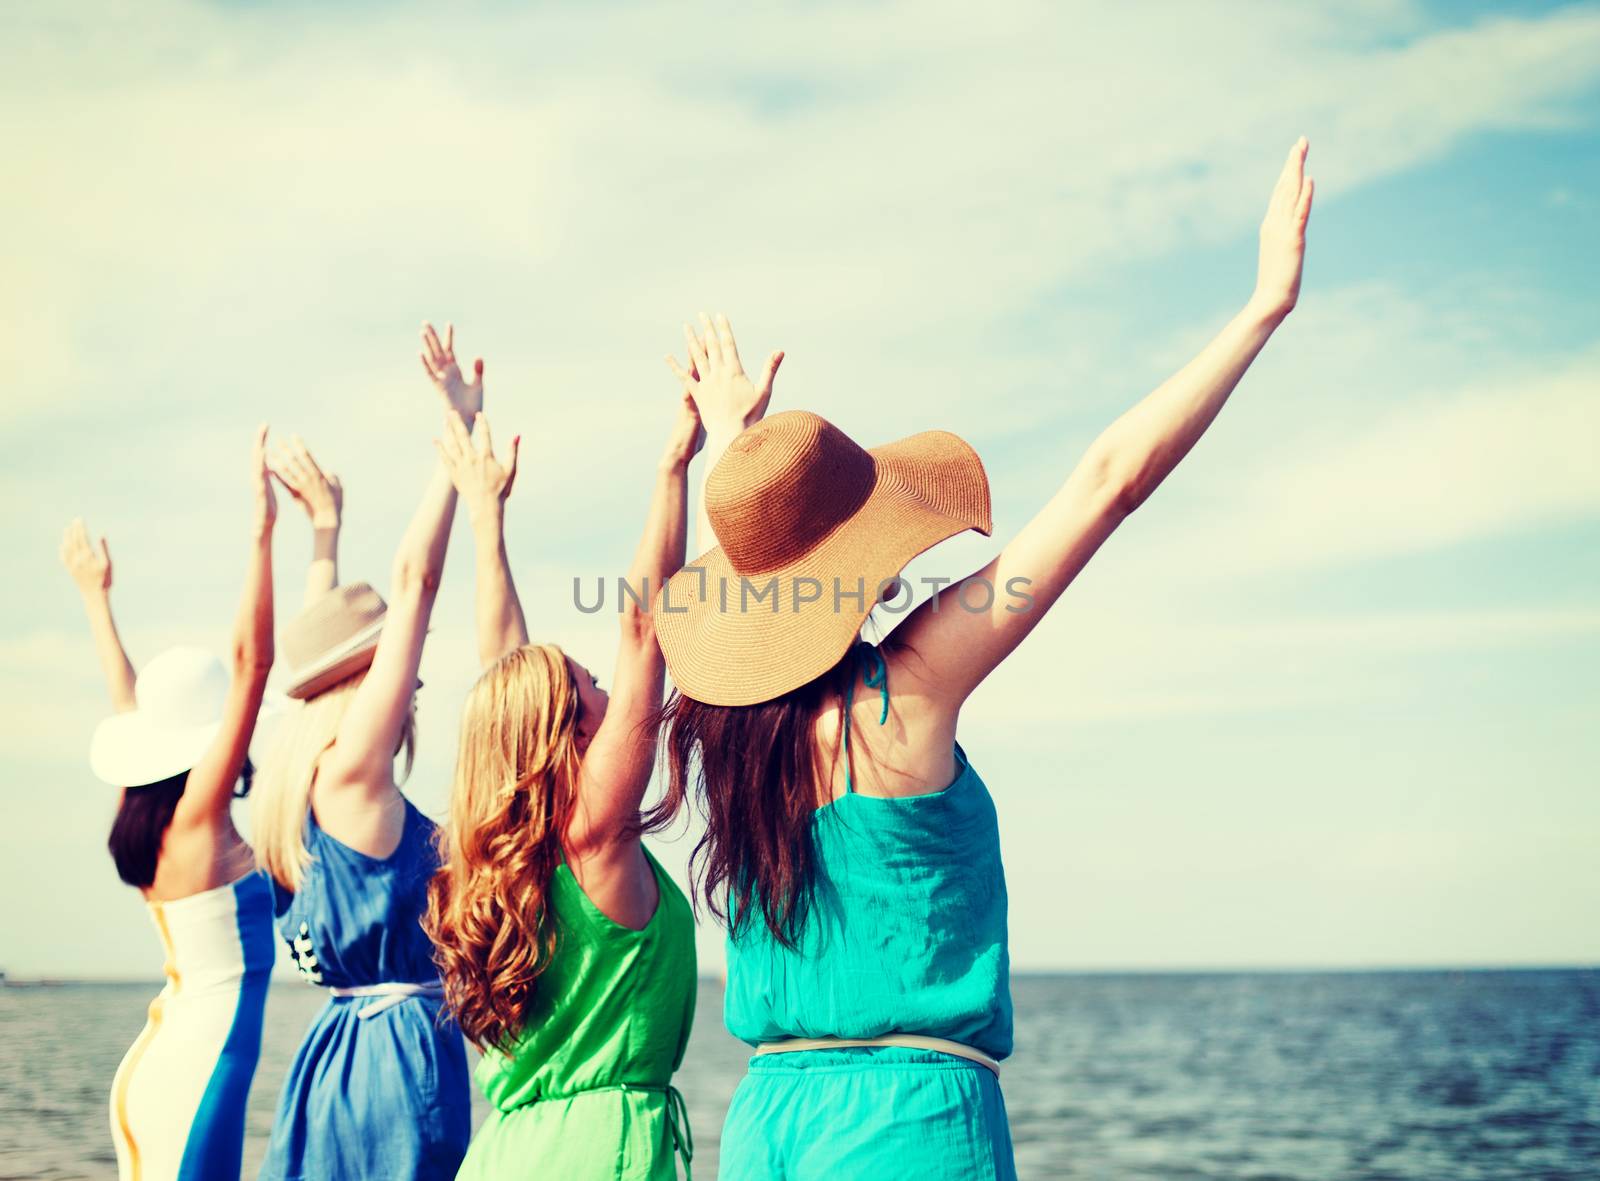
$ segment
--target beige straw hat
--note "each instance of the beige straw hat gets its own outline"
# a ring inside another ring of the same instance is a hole
[[[386,614],[386,604],[369,583],[361,582],[338,586],[301,611],[284,628],[279,637],[279,647],[290,676],[284,692],[287,697],[304,701],[365,669],[372,661]]]
[[[834,666],[850,648],[871,609],[908,562],[940,541],[972,528],[988,536],[992,529],[989,487],[980,459],[970,446],[953,434],[931,430],[868,451],[814,412],[788,411],[767,418],[738,436],[706,479],[706,510],[721,544],[676,574],[655,598],[654,625],[670,675],[683,695],[706,704],[733,706],[767,702],[808,682]]]

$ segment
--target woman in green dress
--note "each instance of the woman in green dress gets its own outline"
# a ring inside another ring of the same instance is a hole
[[[518,441],[504,464],[495,458],[487,422],[478,419],[476,448],[461,424],[452,422],[440,448],[472,521],[477,547],[477,620],[483,674],[467,698],[441,869],[432,883],[427,925],[451,1008],[464,1033],[484,1052],[475,1077],[495,1110],[474,1140],[458,1177],[462,1180],[527,1177],[671,1179],[681,1156],[687,1175],[692,1146],[681,1097],[670,1082],[689,1037],[697,985],[693,919],[687,899],[640,842],[650,825],[640,810],[656,753],[656,714],[662,702],[664,669],[648,608],[652,592],[684,564],[687,465],[704,441],[694,404],[685,399],[658,471],[648,521],[627,581],[637,597],[621,596],[621,644],[610,699],[587,670],[553,644],[531,645],[508,569],[502,511],[516,473]]]

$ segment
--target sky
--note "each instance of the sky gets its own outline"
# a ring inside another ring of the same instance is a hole
[[[661,359],[701,309],[730,315],[747,359],[786,349],[773,406],[819,411],[868,445],[939,427],[972,441],[991,473],[997,536],[955,539],[914,563],[911,578],[974,570],[1053,493],[1099,430],[1198,350],[1250,295],[1258,220],[1286,149],[1305,133],[1318,186],[1302,300],[1191,458],[1112,540],[1027,643],[966,706],[960,737],[999,805],[1018,970],[1544,964],[1600,962],[1600,139],[1600,4],[1352,3],[810,4],[739,13],[714,5],[263,5],[154,0],[142,5],[8,6],[0,20],[0,121],[11,178],[0,192],[0,500],[12,573],[0,586],[1,968],[16,976],[158,977],[161,955],[136,893],[119,883],[104,846],[115,797],[88,774],[87,738],[107,707],[78,600],[55,557],[62,527],[77,514],[112,544],[115,607],[136,664],[178,642],[224,646],[245,568],[251,426],[298,433],[347,487],[343,575],[385,585],[394,547],[429,473],[439,416],[415,355],[420,321],[455,322],[460,352],[486,358],[487,411],[499,436],[524,438],[507,542],[533,628],[609,678],[616,626],[572,608],[571,581],[625,570],[678,393]],[[458,527],[422,670],[420,757],[408,791],[426,812],[443,814],[462,699],[473,678],[470,534]],[[280,611],[295,607],[309,544],[303,517],[285,502],[276,541]],[[680,878],[692,833],[654,844]],[[721,937],[700,931],[702,971],[720,970]]]

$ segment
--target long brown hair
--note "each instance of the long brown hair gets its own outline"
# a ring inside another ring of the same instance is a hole
[[[668,727],[665,749],[668,780],[664,797],[649,819],[672,815],[688,796],[695,796],[708,824],[689,861],[696,898],[737,938],[758,916],[782,945],[795,948],[812,905],[817,864],[812,825],[817,808],[818,779],[825,768],[815,740],[815,723],[822,710],[843,694],[858,670],[854,648],[837,665],[814,680],[773,700],[749,706],[715,706],[674,693],[661,714]]]
[[[510,1049],[522,1033],[536,982],[554,956],[557,933],[548,902],[549,883],[564,854],[562,841],[573,811],[580,760],[575,738],[579,698],[566,657],[558,646],[546,644],[520,646],[485,671],[471,690],[465,706],[448,825],[440,831],[441,866],[429,884],[429,906],[422,925],[432,939],[448,1003],[464,1035],[480,1048]]]

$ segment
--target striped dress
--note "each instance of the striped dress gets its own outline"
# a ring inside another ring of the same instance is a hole
[[[150,1005],[146,1025],[125,1056],[117,1072],[111,1094],[111,1127],[122,1181],[231,1181],[240,1175],[246,1102],[260,1052],[263,1013],[276,949],[272,925],[272,893],[267,878],[254,871],[231,884],[172,901],[146,903],[165,952],[166,985]]]

